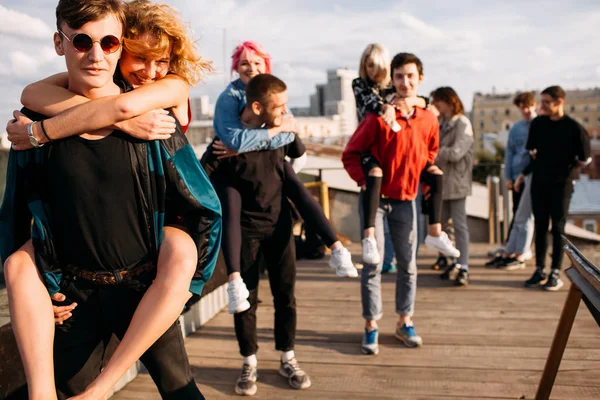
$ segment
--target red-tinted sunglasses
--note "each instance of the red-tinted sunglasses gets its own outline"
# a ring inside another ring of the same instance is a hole
[[[58,32],[62,34],[68,41],[70,41],[75,49],[80,52],[86,52],[92,49],[94,43],[96,42],[100,43],[101,48],[105,54],[110,54],[116,52],[119,48],[121,44],[121,40],[115,36],[111,35],[104,36],[101,40],[95,41],[88,35],[83,33],[79,33],[73,36],[73,38],[69,38],[65,33],[58,29]]]

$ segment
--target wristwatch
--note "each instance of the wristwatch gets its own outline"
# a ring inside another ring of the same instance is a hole
[[[40,143],[37,139],[33,134],[33,126],[39,121],[33,121],[27,126],[27,130],[28,136],[30,142],[34,148],[39,148],[43,146],[45,144]]]

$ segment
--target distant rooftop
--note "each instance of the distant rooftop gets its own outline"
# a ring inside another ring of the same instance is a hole
[[[570,203],[569,210],[569,214],[600,214],[600,180],[590,180],[587,175],[582,174],[580,178],[576,183],[574,192]]]

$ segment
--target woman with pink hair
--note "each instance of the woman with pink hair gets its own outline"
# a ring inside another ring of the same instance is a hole
[[[229,175],[219,172],[219,158],[230,152],[217,142],[211,145],[201,161],[212,179],[221,200],[223,211],[224,233],[222,247],[229,276],[229,313],[235,314],[236,334],[241,343],[253,342],[240,350],[244,357],[242,373],[234,388],[238,394],[252,395],[256,393],[256,347],[250,327],[242,327],[246,313],[255,313],[258,270],[247,265],[242,268],[242,196]],[[299,140],[295,135],[296,125],[293,115],[285,115],[280,126],[269,128],[259,128],[244,126],[240,115],[246,106],[246,86],[256,75],[271,73],[271,58],[259,44],[247,40],[235,48],[232,57],[232,69],[239,77],[231,82],[218,98],[215,108],[214,128],[216,136],[226,148],[234,152],[247,152],[276,149]],[[312,227],[332,250],[329,266],[336,269],[337,276],[354,277],[358,275],[348,251],[340,242],[321,208],[298,178],[295,171],[296,166],[284,161],[283,191],[294,203],[307,224]],[[288,378],[289,384],[296,389],[303,389],[310,386],[310,380],[297,364],[292,347],[278,346],[282,353],[280,374]],[[292,283],[295,279],[295,266],[291,264],[289,277]],[[242,275],[250,279],[247,287]],[[241,159],[231,161],[241,163],[245,160]],[[276,316],[283,312],[276,308]],[[263,193],[248,193],[259,196]],[[295,332],[295,311],[293,321]],[[261,229],[253,226],[253,231]],[[289,290],[293,291],[293,282]]]

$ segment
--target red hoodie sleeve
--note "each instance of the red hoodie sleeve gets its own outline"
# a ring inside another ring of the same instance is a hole
[[[433,165],[436,159],[439,149],[439,124],[436,120],[432,126],[429,139],[428,148],[428,160],[427,158],[428,164]]]
[[[372,147],[380,128],[378,118],[375,114],[369,113],[357,129],[349,141],[342,155],[342,160],[344,167],[351,178],[357,182],[360,187],[366,182],[361,163],[361,154],[372,152]]]

